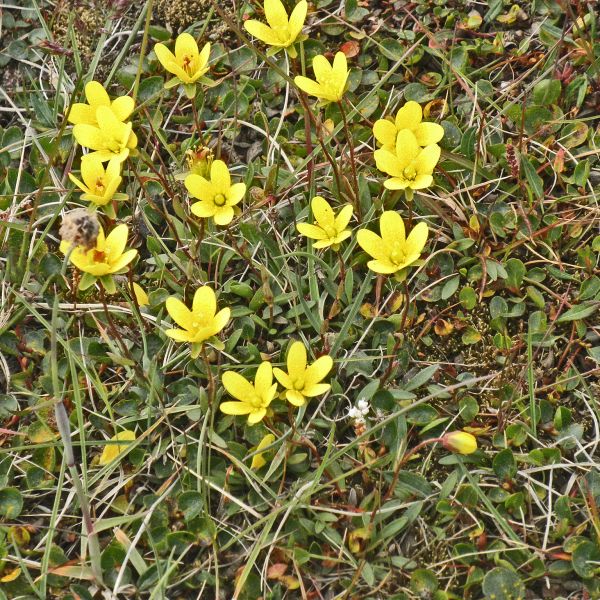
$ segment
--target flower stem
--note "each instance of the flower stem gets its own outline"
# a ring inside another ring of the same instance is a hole
[[[342,99],[338,104],[339,105],[342,118],[345,135],[349,148],[351,169],[353,178],[354,190],[353,196],[355,201],[354,203],[355,211],[360,222],[362,218],[361,215],[359,186],[356,166],[356,162],[353,141],[350,134],[346,113]]]

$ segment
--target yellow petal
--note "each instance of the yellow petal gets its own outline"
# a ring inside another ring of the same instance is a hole
[[[163,66],[166,70],[170,71],[169,65],[175,62],[175,57],[171,51],[162,43],[157,43],[154,47],[154,51],[159,61]]]
[[[313,214],[319,226],[323,228],[328,226],[333,227],[335,223],[335,215],[329,203],[321,196],[315,196],[311,202],[311,206]]]
[[[244,23],[245,29],[254,37],[266,44],[274,46],[282,46],[279,38],[272,29],[262,22],[255,20],[250,20]]]
[[[176,38],[175,45],[175,56],[179,65],[183,58],[185,55],[192,58],[199,56],[197,41],[188,33],[182,33]]]
[[[75,124],[85,124],[94,125],[97,123],[95,115],[95,108],[83,103],[74,103],[72,106],[68,116],[68,122]]]
[[[110,99],[108,94],[102,84],[96,81],[89,81],[85,87],[85,92],[86,98],[91,106],[110,106]]]
[[[405,189],[409,186],[411,182],[403,178],[397,177],[389,179],[384,182],[384,187],[391,190],[401,190]]]
[[[73,135],[78,143],[82,146],[95,150],[100,148],[103,146],[104,138],[98,127],[83,123],[85,124],[76,124],[73,128]]]
[[[421,146],[427,146],[438,143],[444,136],[444,130],[442,126],[436,123],[422,122],[413,130],[418,144]]]
[[[419,174],[424,174],[428,175],[432,173],[440,157],[441,149],[438,145],[431,145],[422,149],[415,160],[415,166]]]
[[[405,248],[407,254],[413,254],[420,255],[427,241],[428,235],[428,225],[424,222],[419,222],[411,231],[407,239]]]
[[[298,407],[303,406],[306,402],[305,398],[301,392],[294,390],[287,390],[286,393],[286,399],[293,405]]]
[[[386,246],[392,246],[396,243],[399,242],[403,244],[405,240],[405,230],[404,223],[400,214],[395,211],[384,211],[380,218],[380,226],[381,238]]]
[[[294,386],[292,381],[288,374],[281,369],[277,367],[273,368],[273,373],[278,382],[286,389],[293,389]]]
[[[212,184],[202,176],[195,174],[190,174],[184,179],[184,184],[188,191],[192,196],[201,200],[212,200],[215,194]]]
[[[248,424],[253,425],[258,423],[263,419],[266,414],[266,409],[262,408],[258,409],[255,409],[249,414],[248,419]]]
[[[395,121],[397,130],[408,129],[410,130],[415,129],[422,119],[422,108],[416,101],[408,101],[397,113]]]
[[[222,402],[219,407],[222,412],[226,414],[233,415],[245,415],[250,413],[254,408],[249,404],[242,402],[226,401],[228,402]]]
[[[307,397],[315,397],[324,394],[329,391],[331,387],[330,384],[317,383],[310,386],[306,386],[302,391],[303,395]]]
[[[117,98],[112,102],[111,107],[112,111],[119,120],[124,121],[130,116],[133,111],[135,107],[135,103],[133,99],[129,96],[122,96]]]
[[[71,173],[68,174],[70,180],[78,187],[84,192],[88,192],[89,190],[85,183],[81,181],[77,178]]]
[[[220,193],[226,195],[229,191],[231,184],[231,180],[228,168],[222,160],[215,160],[211,167],[211,182],[215,194]]]
[[[227,203],[230,205],[234,205],[239,203],[243,198],[246,192],[246,185],[243,183],[237,183],[232,185],[227,195]]]
[[[389,261],[374,260],[367,262],[367,266],[373,271],[377,273],[384,274],[391,274],[397,271],[403,267],[393,264]]]
[[[164,332],[167,336],[179,342],[194,342],[194,337],[187,331],[179,329],[169,329]]]
[[[138,252],[134,249],[130,249],[124,253],[113,262],[111,264],[110,273],[115,273],[119,271],[129,264],[136,257]]]
[[[217,208],[212,202],[208,202],[200,201],[192,204],[190,209],[192,213],[196,216],[200,218],[208,218],[213,217],[215,213]]]
[[[184,329],[188,330],[192,330],[193,328],[194,317],[192,313],[182,301],[174,297],[169,297],[166,301],[167,312],[178,325]]]
[[[318,55],[313,58],[313,69],[316,80],[321,84],[330,81],[332,77],[332,68],[328,60],[322,55]]]
[[[373,135],[382,147],[395,151],[397,130],[394,124],[387,119],[378,119],[373,126]]]
[[[405,168],[405,162],[400,160],[394,153],[387,149],[382,149],[374,151],[374,156],[377,169],[392,176],[401,176],[404,168]]]
[[[306,349],[303,343],[298,341],[292,343],[289,349],[287,359],[287,364],[289,376],[293,380],[304,377],[307,363],[307,354]]]
[[[253,385],[244,377],[238,373],[233,371],[226,371],[222,376],[222,381],[223,385],[229,394],[240,401],[245,401],[256,396],[255,390]]]
[[[298,231],[303,235],[309,238],[317,240],[324,240],[329,238],[328,234],[321,228],[317,226],[305,223],[298,223],[297,226]]]
[[[370,230],[363,229],[358,231],[357,236],[357,240],[362,249],[375,259],[382,261],[388,261],[389,252],[382,238]]]
[[[306,77],[302,76],[295,76],[294,81],[296,86],[303,91],[308,94],[316,97],[321,98],[323,94],[323,90],[321,86],[316,82]]]
[[[396,143],[396,155],[403,164],[402,168],[414,160],[418,156],[421,151],[421,149],[417,142],[415,135],[408,129],[403,129],[398,132]]]
[[[138,306],[142,307],[149,305],[149,299],[147,294],[143,288],[137,283],[133,281],[133,292],[135,296]]]
[[[95,155],[84,155],[81,160],[81,176],[88,189],[94,190],[96,186],[96,182],[99,180],[103,180],[105,175],[105,170],[101,161]]]
[[[203,72],[201,74],[205,73],[207,69],[206,66],[209,60],[211,48],[210,42],[206,42],[199,54],[198,63],[198,69]]]
[[[274,442],[276,438],[273,434],[269,433],[264,436],[263,437],[257,446],[256,449],[257,454],[253,455],[251,466],[252,469],[258,469],[266,464],[263,454],[259,453],[259,452],[268,447]]]
[[[301,0],[294,8],[289,18],[289,30],[291,41],[294,41],[301,32],[305,21],[308,7],[306,0]]]
[[[262,399],[267,398],[273,382],[272,364],[269,361],[263,361],[257,370],[255,377],[255,386],[256,392]]]
[[[288,26],[288,16],[284,6],[281,0],[264,0],[264,7],[265,17],[270,27],[276,30],[279,29],[286,29]]]
[[[333,360],[328,354],[320,357],[307,368],[305,374],[305,382],[304,389],[309,388],[322,381],[326,377],[333,367]]]
[[[105,445],[99,460],[98,465],[105,466],[111,462],[122,452],[126,449],[131,442],[135,441],[136,437],[135,433],[129,430],[125,430],[118,433],[110,439],[111,442],[127,442],[125,443],[114,443]]]
[[[415,190],[424,189],[431,186],[433,182],[433,175],[419,175],[410,183],[410,187]]]
[[[230,308],[226,307],[219,311],[214,317],[211,324],[211,335],[216,335],[226,326],[229,321],[231,317],[231,312]]]
[[[220,226],[224,226],[228,224],[233,220],[234,214],[234,209],[230,206],[217,207],[217,208],[213,217],[216,224]]]
[[[105,251],[109,259],[110,260],[114,260],[123,254],[127,243],[128,233],[128,227],[124,224],[120,224],[112,230],[106,238],[105,247]]]
[[[194,295],[192,307],[192,312],[203,319],[208,320],[213,318],[216,312],[216,296],[214,291],[210,286],[206,285],[198,288]]]
[[[352,205],[348,204],[343,207],[338,215],[335,220],[335,226],[336,230],[340,233],[347,227],[351,218],[353,214],[353,209]],[[348,236],[344,236],[347,237],[351,234],[348,232]]]

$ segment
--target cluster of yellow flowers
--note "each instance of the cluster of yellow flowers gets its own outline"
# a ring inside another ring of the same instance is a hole
[[[86,103],[74,103],[67,119],[74,124],[73,134],[78,143],[90,151],[81,159],[81,179],[68,175],[83,192],[81,198],[114,220],[116,201],[128,199],[117,191],[123,180],[122,165],[136,151],[137,138],[128,119],[135,109],[134,99],[125,95],[112,100],[100,83],[93,81],[85,86]],[[331,386],[323,382],[333,367],[333,359],[325,354],[309,364],[305,344],[296,340],[289,347],[286,360],[287,371],[273,367],[270,361],[261,362],[251,382],[235,370],[222,374],[222,385],[234,400],[222,402],[219,410],[230,415],[247,415],[248,424],[254,425],[270,414],[270,404],[278,395],[295,407],[304,406],[306,399],[325,394]],[[394,120],[385,117],[374,124],[373,133],[379,147],[374,154],[377,168],[391,177],[383,183],[389,190],[406,190],[408,200],[412,199],[412,191],[432,186],[433,172],[442,152],[438,144],[445,133],[440,125],[423,121],[422,109],[418,103],[409,100],[399,109]],[[396,274],[417,262],[427,242],[428,230],[426,223],[420,222],[406,235],[404,220],[397,211],[386,210],[379,217],[379,235],[363,227],[357,232],[357,243],[371,258],[367,266],[378,274]],[[247,191],[245,183],[233,183],[228,166],[209,151],[202,170],[192,168],[183,181],[190,196],[198,201],[190,205],[191,214],[203,219],[211,218],[218,227],[231,224]],[[168,314],[179,327],[166,330],[166,335],[178,342],[191,343],[191,358],[197,358],[203,350],[204,343],[211,340],[218,347],[217,335],[230,323],[231,311],[228,307],[218,310],[214,288],[203,284],[194,294],[191,310],[180,298],[168,297],[165,304]],[[111,276],[123,272],[137,254],[137,250],[126,250],[128,231],[126,224],[119,224],[106,236],[101,228],[94,247],[75,246],[66,240],[60,248],[85,275],[79,288],[90,287],[99,277],[107,292],[117,291]],[[264,11],[267,24],[250,19],[243,25],[249,33],[269,46],[268,56],[284,50],[293,61],[299,56],[296,44],[308,38],[302,33],[308,9],[306,0],[299,1],[289,16],[280,0],[264,0]],[[180,84],[189,98],[194,98],[197,84],[214,85],[205,75],[208,71],[211,47],[207,42],[200,51],[195,39],[186,32],[177,37],[173,53],[162,42],[153,46],[157,59],[174,77],[164,85],[167,90]],[[296,228],[303,235],[314,240],[314,249],[331,248],[336,251],[353,233],[348,227],[353,215],[353,205],[343,205],[337,213],[323,197],[317,195],[310,201],[314,223],[299,223]],[[299,91],[315,97],[321,104],[342,103],[350,74],[345,53],[337,51],[331,64],[324,55],[315,56],[312,62],[314,80],[299,74],[293,80]],[[147,302],[145,292],[135,284],[134,291],[139,301]],[[259,444],[259,450],[269,445],[274,439],[270,433]],[[252,466],[258,467],[265,463],[258,453]],[[462,437],[458,439],[459,452],[467,448]]]

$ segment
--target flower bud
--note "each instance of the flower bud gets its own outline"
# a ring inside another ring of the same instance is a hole
[[[199,146],[192,150],[188,150],[186,153],[186,157],[190,173],[196,174],[209,179],[211,167],[214,157],[213,150],[206,146]]]
[[[444,435],[441,441],[444,447],[450,451],[466,455],[475,452],[477,449],[477,440],[472,434],[462,431],[453,431]]]

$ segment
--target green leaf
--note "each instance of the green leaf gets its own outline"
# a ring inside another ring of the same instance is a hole
[[[16,518],[21,513],[23,506],[23,499],[20,492],[16,488],[6,487],[0,490],[0,514],[10,520]]]
[[[535,199],[539,199],[543,198],[544,192],[543,180],[537,173],[535,168],[527,156],[523,155],[521,157],[521,166]]]
[[[556,79],[545,79],[536,84],[533,90],[533,99],[535,103],[544,106],[555,104],[560,96],[561,90],[561,82]]]
[[[559,317],[556,322],[558,323],[569,322],[584,319],[590,316],[598,309],[599,303],[596,302],[592,303],[586,303],[574,306],[568,310]]]
[[[468,286],[461,289],[459,296],[459,300],[462,306],[467,310],[472,310],[476,306],[477,302],[477,295],[474,289]]]

